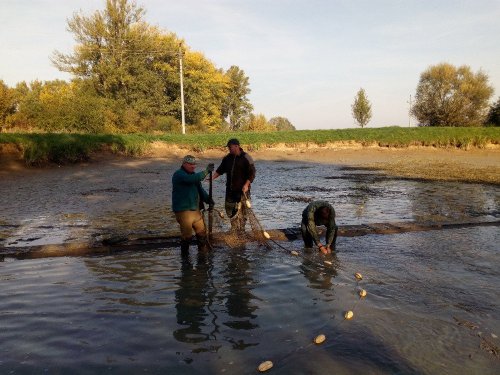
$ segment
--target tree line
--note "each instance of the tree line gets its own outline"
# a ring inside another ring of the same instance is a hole
[[[61,71],[70,73],[73,78],[68,82],[63,80],[22,82],[10,88],[0,79],[0,130],[60,132],[112,133],[157,132],[181,132],[181,103],[180,68],[182,60],[186,126],[188,132],[255,131],[296,130],[286,117],[277,117],[267,120],[263,114],[253,114],[253,107],[248,97],[250,93],[249,78],[237,65],[226,70],[219,68],[201,53],[193,50],[172,32],[167,32],[144,21],[145,10],[130,0],[106,0],[104,9],[91,14],[75,13],[68,23],[68,30],[73,34],[76,44],[71,55],[55,51],[51,58],[54,65]],[[419,126],[500,126],[500,97],[494,105],[489,105],[493,90],[488,81],[488,76],[482,71],[475,73],[467,66],[456,67],[446,62],[429,68],[421,74],[410,115],[417,119]],[[372,116],[372,107],[365,90],[360,88],[351,107],[353,118],[360,127],[367,126]]]
[[[431,66],[422,73],[416,91],[415,102],[410,109],[410,114],[417,119],[419,126],[457,126],[461,127],[480,126],[500,126],[500,98],[490,106],[489,103],[494,91],[493,87],[488,83],[488,77],[482,70],[475,73],[466,65],[458,67],[448,63],[442,63],[435,66]],[[372,117],[372,107],[364,89],[360,88],[351,107],[353,117],[358,125],[362,127],[366,126]]]
[[[144,21],[145,10],[129,0],[106,0],[105,8],[88,15],[76,12],[68,22],[68,30],[73,34],[76,44],[72,54],[66,54],[55,51],[51,58],[54,65],[61,71],[70,73],[73,77],[70,82],[60,80],[48,81],[20,82],[13,89],[0,80],[0,129],[15,129],[20,131],[79,132],[100,133],[163,132],[179,132],[181,127],[180,63],[182,59],[186,126],[189,132],[213,132],[230,130],[249,131],[294,130],[294,126],[285,117],[277,117],[267,120],[263,114],[253,114],[253,107],[248,98],[250,92],[249,79],[237,65],[225,70],[218,68],[200,52],[194,51],[173,33],[164,31]]]

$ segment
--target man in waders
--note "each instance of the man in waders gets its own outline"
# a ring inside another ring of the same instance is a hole
[[[221,163],[212,177],[213,180],[224,174],[227,174],[226,181],[225,208],[227,215],[230,217],[232,230],[244,233],[246,221],[246,209],[245,200],[250,200],[250,190],[251,184],[254,180],[256,172],[254,162],[251,156],[240,147],[240,142],[236,139],[231,139],[226,143],[230,153],[223,158]]]
[[[180,226],[181,234],[181,252],[184,254],[188,252],[193,229],[197,238],[199,251],[207,251],[209,248],[205,226],[200,208],[203,208],[203,202],[210,204],[214,204],[206,191],[202,187],[201,182],[214,168],[214,164],[209,164],[204,171],[195,173],[196,164],[196,160],[194,156],[188,155],[183,158],[181,168],[176,171],[172,177],[172,210],[174,211],[176,219]]]
[[[301,231],[305,246],[307,248],[313,247],[313,241],[318,248],[323,254],[327,254],[334,250],[336,241],[338,228],[335,222],[335,212],[332,206],[328,202],[319,200],[310,203],[304,210],[302,214]],[[316,226],[326,225],[326,238],[325,236],[326,245],[324,246],[320,241]]]

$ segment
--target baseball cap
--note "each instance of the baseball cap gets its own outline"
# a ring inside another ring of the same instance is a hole
[[[231,145],[240,145],[240,143],[238,139],[234,138],[230,139],[229,139],[226,146],[229,147]]]
[[[183,163],[196,164],[197,162],[195,157],[191,155],[186,155],[183,159],[182,161]]]

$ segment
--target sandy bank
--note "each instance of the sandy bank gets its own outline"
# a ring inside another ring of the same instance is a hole
[[[256,161],[260,160],[277,161],[302,161],[323,164],[335,164],[367,168],[380,170],[390,175],[399,177],[436,180],[477,182],[493,184],[500,184],[500,145],[489,144],[485,149],[472,149],[466,150],[416,146],[401,148],[370,146],[366,146],[353,142],[337,142],[321,146],[312,143],[290,146],[282,144],[271,147],[248,150]],[[170,159],[179,159],[187,153],[191,153],[200,158],[222,158],[226,153],[225,148],[213,149],[197,152],[162,143],[155,143],[147,156],[152,157],[158,157]]]
[[[496,184],[500,184],[500,145],[489,145],[485,148],[464,150],[458,149],[413,146],[402,148],[371,146],[366,146],[353,142],[337,142],[320,146],[312,143],[298,144],[293,146],[281,144],[271,147],[254,149],[246,148],[256,160],[295,161],[303,161],[324,164],[335,164],[368,168],[380,170],[392,176],[411,178],[450,181],[463,181]],[[172,161],[182,158],[187,152],[201,158],[213,159],[221,158],[226,152],[225,148],[195,151],[169,144],[155,142],[144,157],[151,158],[160,158]],[[0,175],[12,171],[25,169],[21,151],[11,145],[3,145],[0,149]],[[95,163],[122,159],[128,163],[140,163],[143,157],[132,158],[114,155],[108,152],[101,152],[91,155],[90,162]]]

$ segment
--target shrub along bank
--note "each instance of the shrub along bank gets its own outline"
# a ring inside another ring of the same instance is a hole
[[[482,148],[489,144],[500,144],[500,128],[464,128],[452,127],[448,128],[426,127],[416,128],[386,127],[371,129],[309,130],[256,133],[247,132],[237,133],[199,134],[163,134],[159,135],[145,134],[105,134],[31,133],[27,134],[15,133],[0,133],[0,151],[3,145],[12,145],[20,151],[27,165],[41,165],[47,163],[71,163],[87,160],[92,153],[107,150],[117,154],[136,156],[146,153],[154,142],[162,142],[197,151],[224,147],[228,139],[236,137],[247,147],[255,149],[281,144],[292,146],[300,144],[311,144],[324,145],[337,142],[354,142],[367,146],[377,145],[383,147],[426,146],[444,148]]]

